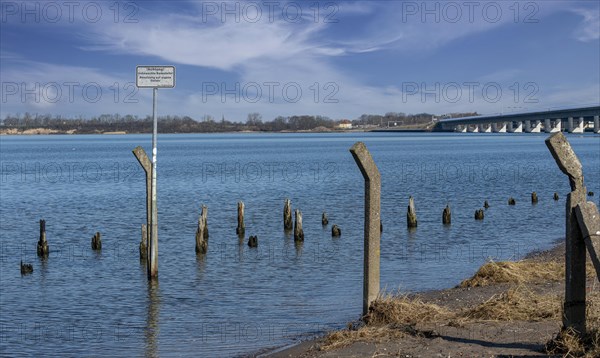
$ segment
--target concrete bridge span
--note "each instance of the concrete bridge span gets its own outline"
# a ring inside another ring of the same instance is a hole
[[[542,111],[502,114],[479,116],[456,118],[441,120],[437,123],[434,129],[436,131],[474,132],[485,133],[493,132],[502,133],[506,132],[513,133],[538,133],[542,132],[551,133],[561,131],[567,131],[570,133],[582,133],[585,131],[592,131],[595,133],[600,133],[600,106],[587,106],[589,107],[565,108]]]

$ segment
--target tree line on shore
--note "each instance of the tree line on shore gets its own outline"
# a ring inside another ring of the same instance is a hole
[[[390,112],[383,115],[364,114],[357,119],[351,120],[334,120],[324,116],[302,115],[286,116],[279,116],[269,121],[264,121],[260,113],[249,113],[245,122],[236,122],[227,120],[223,117],[219,120],[215,120],[213,116],[205,115],[198,120],[188,116],[159,116],[158,121],[160,131],[164,133],[199,133],[222,132],[251,131],[293,131],[323,129],[335,129],[340,122],[350,121],[354,127],[369,126],[386,127],[393,122],[395,126],[427,124],[432,122],[434,116],[427,113],[413,115],[400,112]],[[14,128],[21,130],[40,128],[48,129],[62,132],[73,131],[77,133],[96,133],[121,131],[129,133],[148,133],[152,131],[153,122],[151,116],[140,117],[133,115],[105,114],[88,118],[81,117],[69,118],[58,115],[25,113],[24,115],[8,115],[0,122],[4,128]],[[478,115],[475,113],[457,113],[447,117]]]

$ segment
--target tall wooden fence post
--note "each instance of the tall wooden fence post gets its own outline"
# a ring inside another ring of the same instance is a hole
[[[584,185],[582,167],[580,162],[567,140],[560,131],[548,138],[545,142],[552,155],[561,171],[568,176],[571,189],[571,193],[567,195],[566,208],[566,244],[565,263],[566,269],[565,274],[565,296],[563,322],[564,328],[571,328],[581,334],[585,334],[586,298],[585,286],[586,282],[586,246],[576,216],[575,207],[586,202],[586,190]]]
[[[142,147],[138,146],[132,151],[134,155],[144,170],[146,175],[146,230],[142,229],[142,235],[146,235],[146,238],[142,237],[140,244],[140,248],[144,247],[146,250],[144,257],[146,259],[147,263],[148,270],[150,270],[150,264],[151,256],[149,252],[150,248],[149,241],[150,243],[150,237],[149,237],[151,221],[151,186],[152,168],[152,164],[146,153]],[[143,259],[143,258],[140,252],[140,258]]]
[[[362,174],[365,181],[364,231],[364,262],[363,293],[363,315],[368,314],[370,305],[378,296],[380,288],[380,207],[381,187],[381,177],[379,171],[368,150],[364,143],[358,141],[349,149]]]

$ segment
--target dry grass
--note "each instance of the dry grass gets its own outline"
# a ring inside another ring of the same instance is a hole
[[[386,294],[374,301],[371,305],[369,314],[363,320],[366,325],[356,330],[350,329],[334,332],[327,335],[319,349],[324,350],[330,350],[345,346],[353,342],[360,341],[378,342],[401,337],[407,334],[414,335],[422,334],[415,329],[415,325],[421,323],[440,322],[453,317],[454,314],[448,310],[438,305],[425,303],[420,299],[406,295],[399,295],[397,296]]]
[[[546,343],[545,349],[547,354],[560,354],[564,357],[576,357],[595,358],[600,357],[600,330],[598,329],[590,330],[583,338],[579,338],[575,331],[569,328],[558,333],[556,337]]]
[[[529,260],[524,260],[515,262],[498,262],[490,261],[481,266],[477,272],[470,278],[463,281],[458,286],[462,288],[484,286],[502,283],[512,283],[516,284],[533,283],[537,283],[551,281],[559,281],[564,280],[565,274],[565,267],[563,262],[554,261],[540,262]],[[590,260],[588,258],[586,267],[587,277],[592,278],[597,276]]]
[[[470,287],[486,286],[501,283],[518,283],[516,284],[543,282],[544,281],[558,281],[564,278],[564,265],[554,261],[546,262],[536,262],[528,260],[513,262],[498,262],[490,261],[481,266],[474,276],[461,282],[459,286],[463,288]]]
[[[396,296],[388,294],[379,298],[371,304],[370,311],[364,321],[369,325],[384,325],[388,324],[403,325],[415,325],[419,323],[436,322],[452,317],[452,313],[447,309],[437,305],[424,302],[418,298],[405,295],[400,295]]]
[[[524,286],[518,286],[496,295],[479,305],[475,307],[467,309],[460,314],[459,320],[466,321],[482,320],[507,321],[537,321],[549,319],[560,319],[562,298],[557,295],[540,295],[536,294]]]

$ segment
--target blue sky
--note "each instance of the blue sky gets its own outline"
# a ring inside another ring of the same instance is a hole
[[[443,114],[453,112],[475,111],[486,114],[600,103],[600,1],[380,1],[170,1],[89,2],[71,1],[34,1],[16,2],[3,0],[1,4],[0,37],[1,116],[27,112],[75,117],[114,113],[144,116],[152,112],[152,90],[134,88],[136,65],[176,65],[177,71],[176,88],[159,90],[158,114],[189,115],[200,120],[204,115],[244,122],[248,113],[259,111],[267,121],[279,115],[309,114],[354,119],[365,113],[378,114],[393,112]]]

